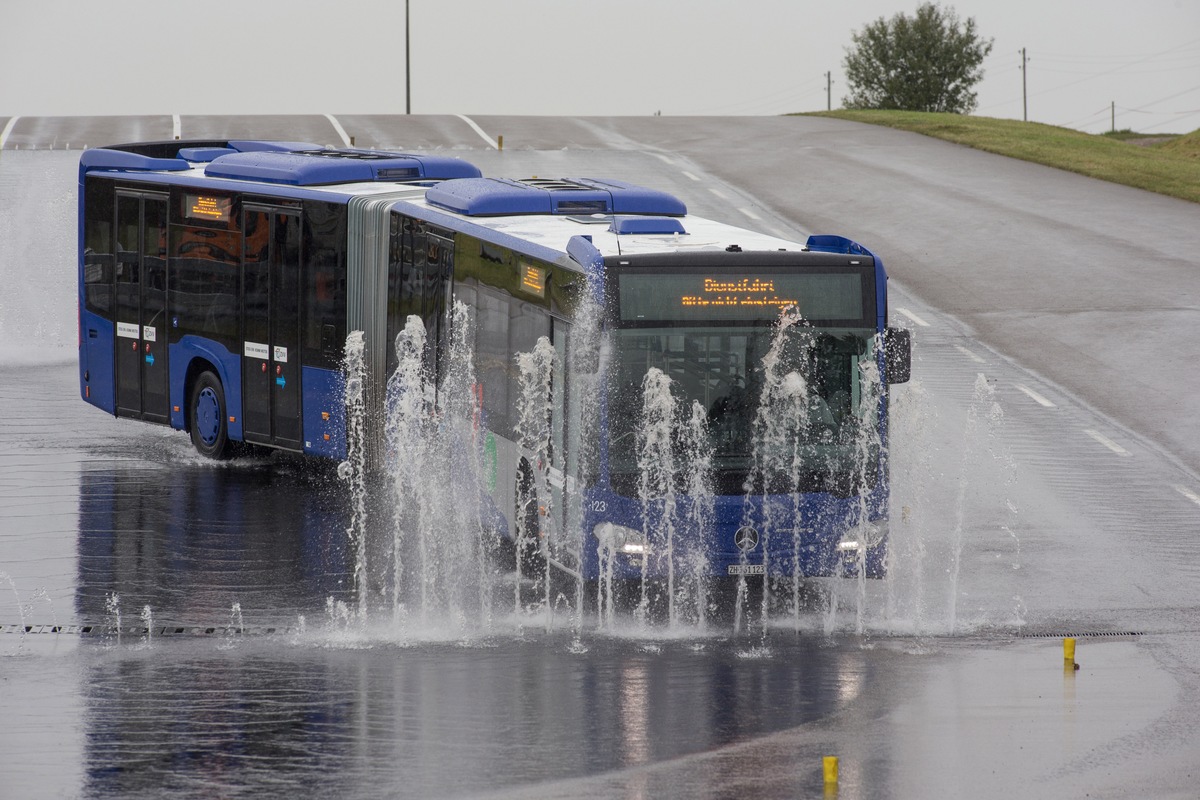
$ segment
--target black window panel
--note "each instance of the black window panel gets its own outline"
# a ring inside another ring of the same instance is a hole
[[[344,205],[306,201],[302,235],[305,260],[302,278],[303,282],[303,363],[330,369],[340,367],[346,332],[346,211]]]
[[[271,280],[272,308],[272,347],[277,377],[281,369],[285,379],[275,384],[274,420],[276,440],[281,443],[291,442],[298,445],[301,439],[301,420],[300,397],[301,373],[298,350],[300,322],[299,307],[300,219],[292,214],[277,214],[274,219]],[[279,352],[281,347],[289,353],[284,359]]]
[[[240,352],[240,268],[242,240],[238,213],[226,224],[174,224],[170,226],[170,244],[169,248],[171,337],[173,343],[188,334],[196,334],[220,342],[232,352]]]
[[[114,216],[114,186],[112,182],[88,177],[85,189],[84,249],[83,272],[85,307],[90,311],[111,319],[114,272],[113,226]]]

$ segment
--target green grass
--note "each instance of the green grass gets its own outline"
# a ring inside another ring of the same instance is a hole
[[[1194,202],[1200,203],[1200,131],[1147,146],[1124,141],[1136,135],[1103,136],[1037,123],[943,113],[891,111],[852,111],[844,110],[811,114],[892,127],[962,144],[981,150],[1045,165]]]

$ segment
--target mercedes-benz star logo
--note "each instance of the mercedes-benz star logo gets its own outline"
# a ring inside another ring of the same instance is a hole
[[[744,552],[752,550],[758,545],[759,537],[757,530],[749,526],[743,526],[737,530],[734,536],[734,542],[737,547]]]

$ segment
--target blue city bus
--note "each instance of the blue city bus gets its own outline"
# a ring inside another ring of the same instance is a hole
[[[80,367],[83,398],[110,413],[185,429],[201,454],[223,458],[250,444],[344,460],[348,449],[342,357],[348,332],[362,331],[369,441],[381,438],[387,381],[398,363],[396,336],[415,318],[425,326],[425,375],[445,377],[457,303],[468,308],[482,471],[473,477],[486,500],[486,525],[517,553],[517,570],[589,580],[660,577],[676,569],[675,555],[687,553],[688,569],[708,576],[884,574],[886,550],[888,386],[909,379],[908,331],[887,326],[887,280],[881,259],[850,239],[825,234],[794,242],[690,215],[678,197],[612,179],[488,179],[460,160],[400,153],[321,149],[301,143],[178,142],[118,147],[84,153],[80,175]],[[701,494],[669,475],[665,486],[647,487],[643,457],[646,378],[659,374],[679,409],[699,409],[706,468]],[[537,448],[521,432],[519,356],[542,348],[551,355],[546,388],[546,441]],[[766,358],[802,404],[770,408]],[[762,428],[787,419],[783,441],[763,445]],[[785,468],[763,466],[781,446],[792,454]]]

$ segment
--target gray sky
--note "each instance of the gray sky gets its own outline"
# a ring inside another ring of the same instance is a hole
[[[882,16],[914,12],[918,0],[855,0],[851,2],[791,0],[411,0],[413,66],[412,113],[576,115],[769,115],[826,108],[825,71],[833,72],[833,107],[847,94],[841,63],[853,31]],[[0,115],[404,113],[405,107],[404,0],[249,0],[209,5],[172,0],[0,0]],[[996,40],[979,91],[978,115],[1022,118],[1021,47],[1028,49],[1028,119],[1097,132],[1110,129],[1110,103],[1116,102],[1116,127],[1152,132],[1185,132],[1200,128],[1200,0],[962,0],[941,3],[976,21],[981,33]]]

